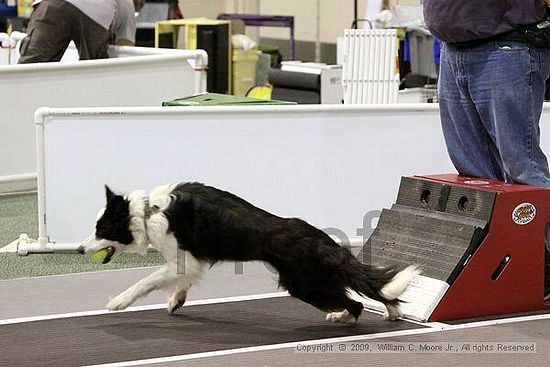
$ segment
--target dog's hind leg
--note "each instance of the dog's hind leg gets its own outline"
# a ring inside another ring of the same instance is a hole
[[[362,312],[363,308],[363,304],[362,303],[347,299],[344,303],[345,303],[345,309],[340,312],[332,312],[327,314],[326,319],[328,321],[344,323],[351,322],[356,322]]]
[[[402,316],[400,309],[398,304],[394,304],[386,303],[385,306],[387,310],[384,314],[384,318],[385,320],[394,321],[398,320],[398,318]]]
[[[362,312],[364,306],[362,303],[348,298],[344,290],[336,286],[333,288],[318,288],[314,290],[293,289],[289,289],[289,293],[294,297],[299,299],[323,311],[328,312],[326,316],[326,320],[336,322],[344,323],[357,321]]]
[[[346,310],[344,310],[340,312],[332,312],[327,314],[326,316],[326,320],[333,322],[337,322],[346,323],[352,321],[356,321],[352,315]]]

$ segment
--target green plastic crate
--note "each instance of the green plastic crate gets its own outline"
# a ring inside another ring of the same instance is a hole
[[[178,99],[163,102],[162,106],[210,106],[233,105],[293,105],[297,103],[291,102],[276,100],[266,100],[246,97],[213,93],[202,94]]]

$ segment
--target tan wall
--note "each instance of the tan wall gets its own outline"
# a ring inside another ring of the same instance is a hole
[[[291,15],[295,17],[295,39],[302,41],[315,41],[317,30],[317,5],[319,1],[321,31],[320,36],[321,42],[335,43],[338,36],[343,35],[344,29],[349,28],[353,19],[353,1],[335,0],[180,0],[180,6],[185,17],[193,17],[202,16],[214,18],[221,12],[239,12],[258,13],[266,15]],[[261,27],[260,36],[266,38],[288,39],[290,32],[286,29]],[[364,0],[359,0],[359,16],[362,17],[364,12]]]
[[[233,1],[227,0],[180,0],[179,5],[184,17],[189,18],[200,17],[204,17],[211,18],[215,19],[219,13],[233,11]]]
[[[260,0],[260,8],[261,14],[286,15],[293,15],[295,18],[295,36],[296,40],[307,41],[315,41],[317,32],[317,14],[318,10],[317,5],[320,4],[319,10],[320,20],[320,42],[335,43],[337,37],[343,35],[344,29],[349,28],[353,20],[353,1],[317,0],[280,0],[276,1],[264,0]],[[261,36],[268,38],[277,38],[284,39],[288,38],[288,30],[272,28],[261,29]]]
[[[315,41],[317,32],[317,7],[319,3],[320,15],[320,41],[326,43],[335,43],[337,37],[343,35],[344,30],[350,27],[353,20],[354,2],[350,0],[180,0],[180,6],[185,17],[194,17],[203,16],[215,19],[220,12],[258,13],[266,15],[291,15],[295,17],[295,39],[301,41]],[[288,39],[289,33],[288,29],[262,27],[259,32],[260,37],[269,38]],[[419,5],[421,0],[385,0],[386,4],[391,7],[397,4],[406,5]],[[358,18],[364,18],[366,0],[358,0]],[[247,31],[249,35],[256,37],[258,33]]]

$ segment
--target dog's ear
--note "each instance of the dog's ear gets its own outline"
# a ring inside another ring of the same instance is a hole
[[[115,216],[127,214],[129,209],[128,210],[129,202],[121,195],[116,194],[105,184],[105,190],[107,203],[106,204],[104,215],[111,216]]]
[[[115,196],[116,198],[116,194],[114,194],[112,190],[106,185],[105,184],[106,199],[107,203],[111,201]]]

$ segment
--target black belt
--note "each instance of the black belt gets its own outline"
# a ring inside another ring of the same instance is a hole
[[[545,28],[541,29],[537,27],[538,23],[534,24],[526,25],[514,30],[487,38],[478,39],[460,42],[448,43],[451,45],[459,49],[470,49],[490,42],[501,41],[516,41],[523,42],[531,46],[538,48],[550,48],[550,28]]]
[[[488,42],[497,41],[499,37],[497,36],[487,38],[470,40],[469,41],[457,42],[450,42],[449,45],[462,50],[463,49],[470,49],[488,43]]]

